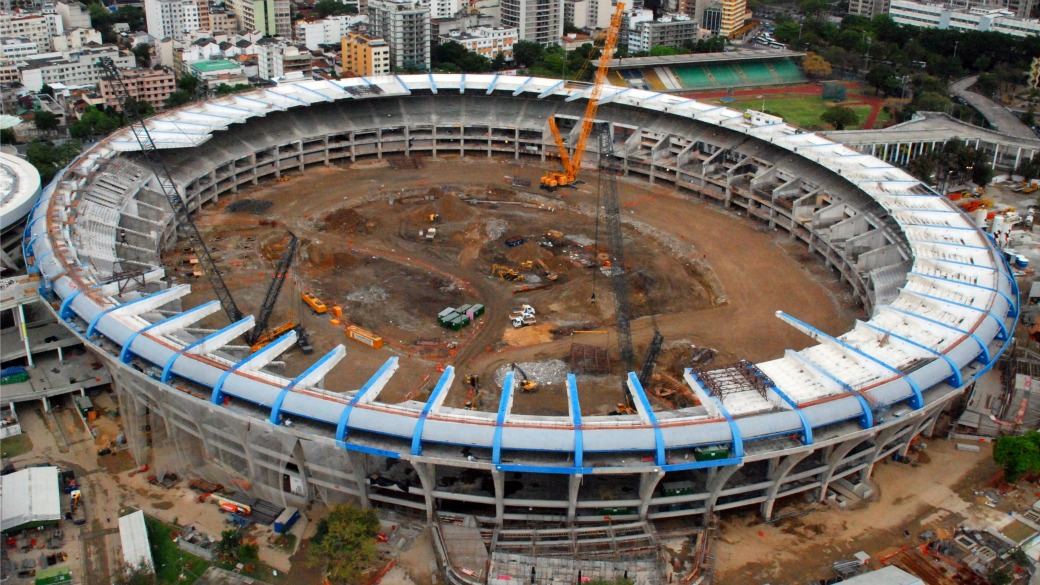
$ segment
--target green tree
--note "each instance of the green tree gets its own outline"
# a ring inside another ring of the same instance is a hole
[[[887,64],[879,64],[870,69],[865,78],[868,84],[872,86],[875,90],[875,96],[880,92],[888,94],[891,88],[898,84],[898,80],[895,76],[895,72]]]
[[[857,114],[850,108],[843,106],[832,106],[826,110],[821,114],[820,119],[826,123],[831,124],[837,130],[843,130],[849,126],[855,126],[859,122]]]
[[[519,67],[530,67],[536,65],[542,60],[543,48],[540,44],[530,41],[519,41],[514,44],[514,59]]]
[[[191,102],[191,94],[183,90],[178,90],[171,93],[166,102],[166,107],[171,108],[177,107]]]
[[[978,162],[973,165],[971,174],[972,178],[972,181],[978,185],[987,185],[993,178],[994,172],[991,166],[986,163]]]
[[[313,4],[315,5],[311,13],[319,18],[325,18],[329,16],[345,14],[356,14],[358,11],[355,6],[342,3],[335,0],[319,0]]]
[[[0,144],[16,144],[17,142],[15,134],[13,129],[9,128],[4,129],[0,130]]]
[[[995,442],[993,452],[994,461],[1004,470],[1007,481],[1013,483],[1026,473],[1034,473],[1040,471],[1040,433],[1032,430],[1020,436],[1002,436]]]
[[[214,89],[214,94],[218,96],[228,95],[251,89],[251,86],[247,84],[237,84],[233,86],[221,83]]]
[[[679,54],[679,50],[674,47],[666,46],[656,45],[650,48],[650,56],[658,57],[663,56],[670,56]]]
[[[260,560],[259,555],[259,548],[257,544],[253,543],[243,543],[236,549],[235,556],[238,562],[248,565],[254,565],[258,564]]]
[[[50,85],[46,84],[44,84],[41,88],[40,92],[49,96],[54,97],[54,90]]]
[[[241,547],[243,546],[241,533],[236,529],[228,529],[221,532],[221,541],[215,546],[215,551],[221,558],[229,560],[236,558]]]
[[[319,522],[316,534],[311,542],[309,552],[311,563],[318,566],[328,566],[327,573],[331,581],[352,583],[356,582],[365,569],[374,564],[377,559],[375,537],[379,527],[379,522],[373,510],[342,505],[334,507],[329,514]]]
[[[78,155],[82,148],[81,143],[75,140],[66,141],[60,145],[55,145],[50,143],[36,140],[28,145],[25,158],[40,172],[42,184],[48,184],[56,173],[67,165]]]
[[[178,89],[187,93],[192,98],[196,97],[201,89],[203,89],[201,80],[195,76],[189,75],[184,75],[177,80]]]
[[[147,68],[151,67],[151,46],[148,44],[139,44],[131,50],[136,57],[138,66],[141,67]]]
[[[44,132],[50,132],[57,129],[60,121],[59,117],[47,110],[37,110],[34,114],[34,122],[37,129]]]
[[[69,130],[72,137],[79,139],[88,139],[98,136],[110,134],[121,126],[123,122],[121,116],[117,115],[111,115],[93,106],[88,106],[78,120],[71,125]]]

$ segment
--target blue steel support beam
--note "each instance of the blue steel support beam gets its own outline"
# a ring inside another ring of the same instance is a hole
[[[322,369],[326,369],[327,364],[334,362],[338,363],[345,355],[345,349],[341,344],[314,363],[303,372],[291,380],[281,391],[273,404],[269,418],[269,422],[276,425],[281,424],[281,411],[284,401],[287,396],[296,386],[316,372]],[[329,368],[334,367],[334,364],[328,366]]]
[[[219,300],[214,300],[192,308],[193,309],[171,316],[156,322],[132,333],[122,347],[119,358],[122,363],[129,363],[132,353],[132,345],[139,335],[147,333],[153,329],[178,320],[189,319],[192,315],[211,314],[215,306],[219,306]]]
[[[870,405],[862,393],[858,392],[845,382],[821,366],[799,352],[788,350],[786,354],[791,356],[795,359],[839,385],[845,392],[856,398],[860,405],[863,414],[859,419],[860,423],[863,428],[872,428],[874,425],[873,414]]]
[[[514,388],[514,372],[510,371],[505,377],[503,384],[499,407],[496,420],[496,426],[493,440],[492,451],[492,462],[496,465],[501,464],[501,451],[503,428],[504,422],[508,414],[510,407],[512,395]]]
[[[936,350],[894,332],[889,329],[883,328],[868,322],[862,322],[866,327],[882,333],[903,342],[926,351],[939,358],[944,360],[951,369],[951,376],[949,380],[950,384],[958,388],[963,385],[963,378],[960,370],[950,357]]]
[[[460,80],[459,93],[464,95],[465,91],[466,79],[466,74],[462,72]]]
[[[961,303],[944,298],[919,292],[904,288],[903,291],[909,294],[949,305],[961,307],[982,314],[986,317],[993,319],[997,324],[1000,330],[1000,334],[996,338],[1000,340],[1004,340],[1008,338],[1009,334],[1007,327],[1002,320],[987,310],[978,308],[967,304]]]
[[[496,73],[493,78],[489,85],[488,89],[486,91],[486,95],[490,95],[492,94],[499,79],[500,74]]]
[[[398,83],[405,91],[407,95],[411,95],[411,89],[404,80],[400,78],[400,76],[395,74],[394,76]]]
[[[640,408],[643,413],[649,421],[654,431],[656,447],[655,452],[655,460],[657,465],[663,465],[666,463],[665,450],[665,442],[658,422],[644,390],[635,373],[629,371],[628,378],[628,383],[629,387],[639,402]]]
[[[411,454],[417,456],[422,454],[422,436],[425,422],[434,405],[436,404],[441,393],[447,390],[454,375],[454,368],[448,365],[437,384],[434,388],[421,413],[415,428],[412,441]]]
[[[530,81],[534,78],[529,76],[521,85],[514,90],[512,95],[515,97],[521,94]]]
[[[802,328],[813,337],[827,340],[884,368],[902,378],[906,381],[912,392],[909,403],[912,408],[916,410],[924,407],[922,391],[917,383],[905,373],[877,357],[839,339],[829,335],[781,311],[777,311],[777,316],[798,328]]]
[[[297,334],[295,330],[286,333],[257,351],[250,354],[223,372],[218,379],[212,390],[211,401],[214,405],[221,405],[226,397],[226,393],[223,392],[223,387],[227,379],[238,370],[251,362],[268,354],[273,353],[277,354],[285,350],[287,345],[295,341]]]
[[[994,292],[1002,296],[1008,302],[1009,308],[1008,316],[1016,317],[1019,315],[1017,304],[1008,294],[998,289],[956,279],[950,279],[918,272],[910,271],[908,275],[945,282],[952,283],[960,286],[964,286]]]
[[[538,99],[543,99],[548,96],[554,93],[558,89],[563,86],[565,82],[563,79],[548,88],[543,91],[538,95]]]
[[[715,404],[720,414],[726,419],[731,431],[733,458],[737,463],[741,462],[744,456],[744,452],[742,436],[739,428],[721,400],[709,392],[695,371],[691,368],[686,368],[685,373],[687,378],[692,380],[702,389],[702,394],[709,397]]]
[[[431,88],[431,92],[435,95],[439,92],[437,87],[432,73],[429,73],[428,76]]]
[[[358,390],[348,404],[342,413],[337,426],[336,437],[337,443],[342,447],[346,447],[346,440],[349,430],[349,419],[353,409],[374,386],[391,370],[396,369],[398,360],[396,356],[387,360],[381,368],[369,379],[367,383]]]
[[[171,296],[169,303],[189,292],[191,288],[186,285],[181,285],[171,288],[162,290],[109,308],[97,314],[91,321],[86,331],[85,335],[88,339],[94,335],[96,327],[101,318],[118,309],[132,306],[136,304],[164,296]]]
[[[71,304],[85,289],[78,289],[63,300],[59,309],[59,317],[64,320],[67,321],[71,319],[74,313],[71,309]],[[95,285],[86,290],[92,290],[101,285]]]
[[[583,461],[584,451],[581,410],[575,375],[569,373],[566,381],[570,408],[570,412],[575,432],[574,438],[575,442],[574,448],[575,464],[576,467],[583,467]]]
[[[164,366],[161,376],[160,381],[167,384],[170,380],[172,368],[179,357],[188,352],[200,346],[206,342],[240,327],[247,330],[253,326],[254,318],[251,314],[240,321],[231,324],[196,341],[190,344],[181,350],[177,351],[172,355]]]
[[[948,324],[922,315],[905,310],[896,308],[890,305],[881,305],[880,309],[894,312],[898,314],[910,317],[954,331],[970,338],[977,344],[980,349],[980,354],[984,362],[991,362],[991,354],[988,347],[978,336],[971,332]]]
[[[807,417],[798,404],[770,380],[764,377],[762,378],[769,382],[769,387],[787,404],[794,410],[799,417],[801,421],[803,429],[802,436],[802,441],[804,445],[809,445],[813,444],[813,436],[812,427]]]

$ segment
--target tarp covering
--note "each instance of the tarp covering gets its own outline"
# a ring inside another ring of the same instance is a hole
[[[57,466],[27,468],[0,478],[0,498],[4,502],[0,509],[0,529],[4,532],[33,524],[59,521],[61,517],[59,493],[59,472]]]
[[[138,511],[119,517],[119,530],[124,562],[127,567],[136,567],[145,566],[154,573],[154,565],[152,560],[144,515],[142,511]]]

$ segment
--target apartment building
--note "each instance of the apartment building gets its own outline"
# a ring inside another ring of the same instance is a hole
[[[453,41],[462,45],[469,51],[493,60],[500,52],[508,62],[513,60],[513,49],[518,33],[517,29],[504,27],[476,27],[463,32],[453,32],[439,38],[439,42]]]
[[[0,11],[0,37],[11,37],[26,38],[35,43],[40,51],[54,51],[52,37],[65,33],[61,18],[52,7],[41,12],[11,11]]]
[[[626,41],[629,52],[648,52],[655,46],[679,47],[689,41],[696,41],[699,37],[700,25],[688,15],[666,15],[659,19],[639,22],[629,28]]]
[[[184,38],[185,34],[202,28],[200,18],[199,4],[194,0],[144,0],[148,33],[157,39],[171,38],[179,40]]]
[[[83,28],[92,28],[92,23],[89,11],[85,5],[81,2],[75,1],[69,2],[60,2],[55,5],[55,11],[62,21],[64,29]]]
[[[960,8],[946,4],[916,2],[911,0],[892,0],[888,14],[898,24],[927,28],[950,29],[965,31],[984,31],[997,32],[1022,37],[1040,36],[1040,20],[1017,18],[1011,10],[999,8]]]
[[[37,43],[27,38],[8,37],[6,38],[0,38],[0,59],[17,59],[26,58],[35,55],[39,52]]]
[[[80,49],[91,44],[102,44],[102,37],[100,32],[92,28],[76,28],[72,29],[67,29],[64,34],[53,36],[52,41],[54,51],[71,51]]]
[[[607,29],[616,6],[616,0],[564,0],[564,20],[580,28]],[[625,2],[629,9],[633,8],[630,2]]]
[[[459,13],[462,9],[462,4],[460,0],[423,0],[423,3],[429,6],[431,13],[431,18],[435,19],[442,18],[450,18]]]
[[[291,4],[289,0],[228,0],[227,6],[236,17],[238,30],[257,30],[267,35],[275,36],[290,37],[292,32],[290,17]]]
[[[258,76],[265,79],[280,78],[294,72],[310,73],[311,68],[312,54],[306,47],[296,46],[269,38],[264,38],[257,45]]]
[[[501,0],[501,26],[518,29],[519,40],[536,42],[545,46],[558,43],[563,33],[564,17],[564,0]]]
[[[303,43],[309,50],[318,50],[321,45],[332,45],[339,44],[347,35],[349,31],[358,25],[369,22],[367,15],[359,14],[357,15],[340,15],[332,16],[319,20],[297,22],[294,38]]]
[[[747,4],[746,0],[722,0],[721,5],[721,22],[719,32],[719,36],[731,37],[745,25],[748,15]]]
[[[406,69],[430,70],[430,47],[431,39],[430,8],[415,0],[370,0],[368,7],[369,25],[373,35],[381,37],[388,43],[390,51],[391,67],[394,71]]]
[[[122,51],[117,47],[108,44],[106,46],[85,48],[75,51],[37,55],[31,58],[16,62],[16,66],[20,71],[20,79],[23,86],[28,90],[39,91],[45,85],[63,84],[70,87],[75,86],[98,85],[103,73],[97,61],[103,57],[110,57],[119,68],[136,68],[136,59],[132,53]]]
[[[390,46],[384,39],[359,32],[348,32],[346,36],[342,41],[342,74],[347,75],[351,74],[362,76],[384,75],[391,73]]]
[[[149,68],[121,69],[121,76],[128,94],[131,98],[149,103],[156,109],[162,108],[171,94],[178,89],[173,71],[168,68],[153,69]],[[105,104],[118,110],[122,109],[122,103],[111,81],[103,78],[99,84],[99,89]]]

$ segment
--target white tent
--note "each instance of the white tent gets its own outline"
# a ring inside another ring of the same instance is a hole
[[[127,567],[135,567],[144,566],[154,573],[154,567],[151,555],[144,514],[141,510],[119,517],[119,528],[124,562]]]
[[[0,499],[4,503],[0,508],[0,530],[7,531],[40,524],[57,522],[61,517],[59,482],[59,472],[57,467],[31,467],[0,477]]]

